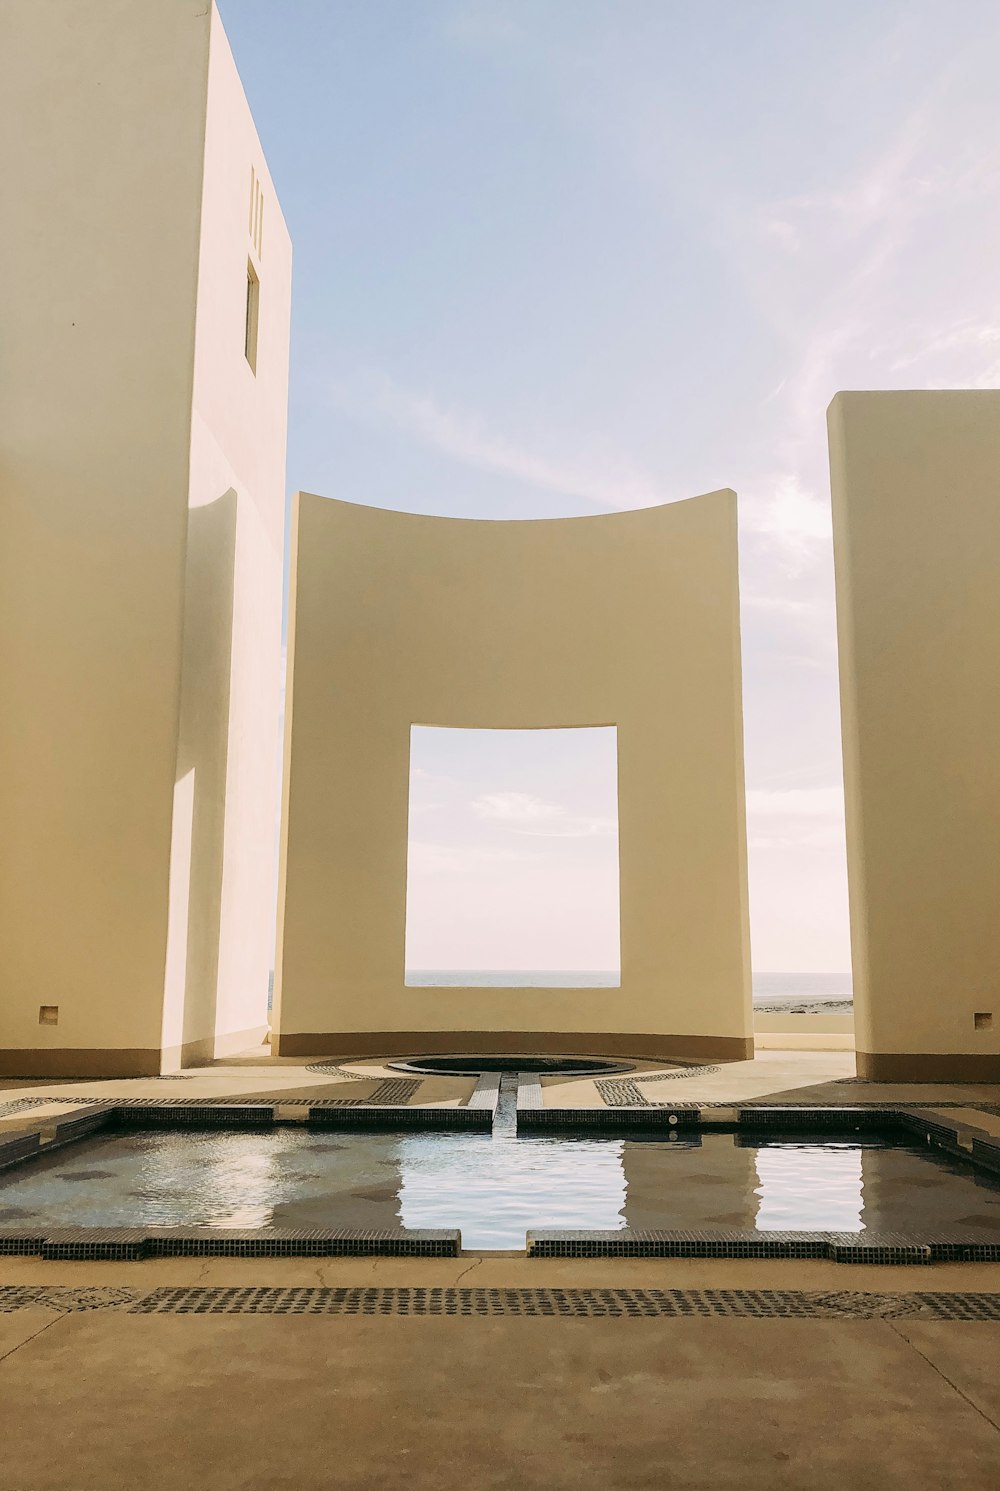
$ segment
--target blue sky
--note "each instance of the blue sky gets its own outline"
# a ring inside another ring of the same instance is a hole
[[[221,0],[222,12],[293,238],[295,252],[289,486],[400,509],[498,519],[558,516],[645,505],[732,485],[740,497],[745,712],[754,965],[762,969],[842,970],[849,967],[825,410],[837,388],[996,386],[1000,383],[1000,8],[991,0],[816,3],[698,0]],[[526,789],[524,763],[506,770],[491,751],[465,800],[425,824],[427,846],[467,844],[479,796]],[[538,800],[575,817],[588,811],[600,755],[566,737],[561,800],[544,796],[550,766],[539,760]],[[563,966],[537,939],[511,960],[502,916],[483,966]],[[457,914],[482,891],[471,861],[447,893]],[[613,914],[580,889],[580,922]]]

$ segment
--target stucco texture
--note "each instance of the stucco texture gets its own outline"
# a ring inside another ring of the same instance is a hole
[[[742,739],[735,495],[724,490],[655,509],[554,521],[494,522],[423,517],[299,494],[294,513],[275,1026],[282,1055],[391,1048],[556,1049],[587,1044],[634,1053],[743,1057],[752,1053]],[[412,724],[484,729],[618,726],[622,985],[617,989],[418,989],[404,985],[409,746]]]
[[[281,564],[291,251],[218,11],[202,0],[134,4],[126,0],[48,0],[43,4],[0,7],[0,167],[11,202],[1,250],[7,295],[0,331],[0,697],[0,1070],[27,1075],[153,1073],[263,1035],[272,940],[274,811],[280,681]],[[261,333],[256,378],[244,354],[247,262],[257,254]],[[251,167],[262,182],[267,217],[262,256],[248,224]],[[57,1009],[57,1023],[40,1023],[40,1006]]]
[[[990,391],[840,393],[829,410],[858,1072],[890,1079],[1000,1079],[1000,597],[996,562],[1000,547],[1000,392]]]

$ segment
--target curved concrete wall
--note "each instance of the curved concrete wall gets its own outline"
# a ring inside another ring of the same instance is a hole
[[[429,518],[299,494],[294,518],[278,949],[274,1025],[279,1055],[450,1049],[574,1049],[741,1058],[752,1054],[742,738],[735,495],[722,491],[660,508],[558,521],[492,522]],[[620,989],[421,989],[404,985],[410,728],[414,724],[477,728],[618,727],[622,970]]]

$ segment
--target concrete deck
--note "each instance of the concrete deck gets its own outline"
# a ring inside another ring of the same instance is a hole
[[[994,1491],[1000,1459],[1000,1322],[913,1319],[577,1318],[145,1314],[32,1306],[0,1314],[1,1491],[312,1491],[330,1487],[454,1491],[484,1488],[681,1488],[685,1491],[896,1491],[962,1487],[967,1491]],[[1000,1265],[942,1264],[917,1269],[742,1260],[535,1260],[500,1254],[444,1259],[165,1259],[126,1264],[0,1259],[0,1284],[148,1291],[160,1287],[417,1287],[847,1290],[903,1297],[927,1291],[1000,1291]],[[859,1101],[1000,1104],[998,1087],[836,1084],[854,1071],[850,1052],[768,1052],[715,1073],[655,1080],[657,1068],[642,1065],[652,1100],[736,1103],[754,1098],[851,1104]],[[362,1081],[306,1072],[301,1062],[271,1062],[253,1058],[189,1072],[185,1081],[8,1083],[0,1088],[0,1105],[24,1096],[50,1098],[55,1106],[0,1117],[4,1129],[71,1109],[73,1098],[265,1098],[363,1096]],[[463,1103],[472,1092],[471,1079],[427,1079],[409,1102]],[[545,1101],[587,1107],[602,1101],[593,1081],[545,1081]],[[368,1084],[395,1073],[367,1061],[343,1066]],[[977,1111],[975,1123],[993,1129],[997,1118]]]
[[[0,1317],[0,1393],[4,1421],[2,1491],[188,1491],[317,1491],[328,1487],[464,1491],[474,1488],[681,1488],[685,1491],[798,1491],[993,1490],[1000,1451],[999,1324],[897,1320],[597,1319],[134,1315],[98,1312],[62,1314],[37,1307]],[[489,1271],[510,1278],[509,1265],[498,1260]],[[692,1271],[673,1264],[670,1279]]]

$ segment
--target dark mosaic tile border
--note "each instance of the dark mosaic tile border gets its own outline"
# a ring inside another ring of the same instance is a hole
[[[209,1315],[290,1315],[549,1318],[797,1318],[875,1320],[902,1318],[974,1322],[1000,1320],[1000,1294],[980,1292],[869,1292],[842,1290],[812,1291],[771,1289],[501,1288],[265,1286],[257,1287],[164,1286],[148,1292],[122,1286],[68,1286],[0,1285],[0,1315],[40,1307],[62,1314],[106,1310],[136,1314]]]
[[[857,1099],[843,1105],[836,1101],[832,1102],[828,1096],[814,1098],[804,1095],[797,1098],[794,1104],[783,1104],[804,1110],[821,1109],[839,1109],[843,1107],[852,1109],[873,1108],[890,1111],[894,1106],[892,1101],[885,1099]],[[740,1107],[750,1110],[775,1107],[775,1100],[770,1097],[744,1099],[737,1103],[701,1101],[700,1106],[704,1108],[727,1108]],[[964,1102],[933,1100],[905,1102],[906,1108],[945,1109],[969,1109],[975,1106]],[[903,1103],[903,1099],[897,1099],[896,1105]]]
[[[526,1100],[524,1080],[519,1085],[517,1111],[518,1132],[562,1131],[593,1132],[655,1130],[666,1132],[676,1127],[702,1127],[702,1111],[699,1105],[685,1103],[646,1105],[642,1107],[578,1109],[543,1107],[540,1087],[537,1096],[537,1104]]]
[[[106,1229],[81,1227],[61,1229],[0,1230],[0,1256],[34,1256],[46,1260],[103,1261],[136,1261],[146,1258],[183,1257],[315,1257],[319,1258],[389,1256],[453,1258],[461,1253],[461,1236],[458,1229],[272,1229],[244,1230],[197,1227],[162,1227]]]
[[[527,1256],[539,1258],[609,1258],[818,1259],[836,1262],[887,1265],[924,1265],[939,1262],[1000,1262],[1000,1235],[996,1242],[957,1237],[929,1240],[900,1234],[841,1234],[822,1232],[797,1233],[791,1232],[670,1231],[649,1229],[593,1230],[545,1230],[530,1231],[527,1235]]]
[[[493,1120],[493,1109],[470,1107],[448,1108],[352,1105],[342,1107],[332,1105],[310,1104],[308,1121],[311,1128],[327,1128],[425,1130],[459,1129],[490,1132]]]
[[[116,1103],[110,1111],[110,1128],[159,1127],[238,1127],[242,1129],[269,1127],[274,1123],[274,1103],[224,1104],[215,1099],[190,1103],[179,1100],[166,1100],[148,1099],[135,1102]]]
[[[274,1098],[263,1102],[224,1102],[216,1098],[184,1099],[139,1098],[130,1100],[58,1099],[87,1108],[84,1114],[62,1116],[48,1124],[68,1136],[72,1128],[81,1133],[105,1126],[127,1128],[159,1126],[182,1126],[260,1128],[280,1122],[275,1116],[277,1108],[298,1107],[309,1109],[310,1114],[337,1113],[347,1107],[353,1113],[346,1121],[356,1125],[370,1115],[379,1126],[396,1117],[405,1127],[490,1127],[490,1109],[482,1108],[470,1118],[462,1118],[470,1109],[427,1106],[406,1107],[405,1102],[378,1102],[375,1096],[365,1099]],[[398,1079],[404,1081],[420,1085],[417,1079]],[[396,1096],[406,1097],[397,1087]]]
[[[40,1144],[40,1135],[37,1131],[0,1141],[0,1170],[14,1165],[32,1157],[38,1152]]]

